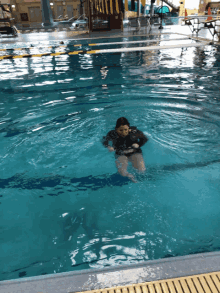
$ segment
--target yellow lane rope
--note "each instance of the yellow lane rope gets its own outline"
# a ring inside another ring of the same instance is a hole
[[[83,51],[75,51],[73,52],[69,52],[68,55],[74,55],[79,54],[85,52]]]
[[[0,56],[0,60],[9,59],[23,58],[34,57],[52,56],[67,55],[88,54],[93,54],[114,53],[127,52],[142,51],[155,50],[170,49],[188,47],[197,47],[204,46],[208,44],[208,42],[199,42],[201,43],[187,44],[172,45],[160,46],[150,46],[144,47],[124,48],[109,49],[97,50],[88,50],[82,51],[84,50],[69,52],[48,53],[36,54],[29,54],[13,56],[13,55]]]

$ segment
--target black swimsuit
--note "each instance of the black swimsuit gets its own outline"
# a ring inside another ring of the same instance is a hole
[[[115,154],[116,158],[120,156],[124,155],[127,157],[129,157],[134,154],[138,153],[142,153],[142,150],[139,148],[142,146],[148,141],[148,139],[144,134],[144,133],[139,130],[135,127],[130,127],[131,130],[129,134],[125,137],[120,137],[116,131],[117,130],[112,130],[104,137],[102,142],[105,147],[111,146],[109,144],[110,140],[112,143],[112,147],[116,150]],[[140,147],[136,149],[132,147],[133,146],[131,145],[137,143]],[[124,153],[125,150],[129,150],[130,149],[134,149],[134,151],[130,153]]]

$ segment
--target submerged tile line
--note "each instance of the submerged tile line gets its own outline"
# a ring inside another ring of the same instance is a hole
[[[199,42],[201,43],[187,44],[172,45],[156,46],[137,47],[129,48],[116,48],[112,49],[92,50],[84,50],[68,52],[47,53],[34,54],[14,55],[10,55],[0,56],[0,60],[8,59],[25,58],[36,57],[51,56],[68,55],[89,54],[93,54],[114,53],[126,52],[143,51],[154,50],[171,49],[189,47],[197,47],[204,46],[208,44],[207,42]]]
[[[130,284],[126,286],[120,286],[109,288],[99,289],[86,291],[76,292],[69,292],[72,293],[220,293],[220,283],[219,279],[220,275],[220,272],[215,272],[213,273],[209,273],[189,276],[176,278],[153,281],[144,283],[134,284]]]

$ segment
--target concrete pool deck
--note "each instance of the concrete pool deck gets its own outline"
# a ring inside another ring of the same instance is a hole
[[[172,293],[176,292],[197,293],[220,292],[220,252],[212,252],[208,253],[204,253],[179,257],[163,258],[165,259],[147,261],[137,264],[108,268],[76,271],[33,277],[4,281],[0,281],[0,293],[19,293],[23,292],[42,293],[48,293],[81,292],[88,291],[110,293],[140,293],[154,292],[161,293]]]

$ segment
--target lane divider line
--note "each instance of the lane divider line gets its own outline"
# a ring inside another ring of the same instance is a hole
[[[0,49],[0,51],[15,50],[19,50],[17,51],[21,50],[25,50],[29,49],[31,50],[36,49],[40,50],[38,49],[49,48],[55,48],[68,47],[67,45],[64,45],[60,46],[46,46],[32,47],[16,48]]]
[[[189,47],[197,47],[204,46],[208,44],[208,42],[200,42],[202,43],[186,44],[173,45],[157,46],[149,46],[145,47],[127,48],[110,49],[104,50],[106,49],[101,50],[97,50],[97,53],[111,53],[124,52],[141,51],[157,50],[168,49],[180,48]]]
[[[83,54],[83,53],[87,51],[75,51],[67,53],[69,55]]]
[[[119,44],[126,44],[143,43],[147,43],[161,41],[165,41],[186,40],[190,38],[188,37],[184,37],[186,38],[179,38],[163,40],[159,39],[161,40],[154,39],[156,40],[142,40],[136,41],[120,42],[102,43],[97,43],[85,44],[85,46],[99,46]],[[0,51],[15,50],[23,50],[28,49],[32,50],[35,49],[39,49],[37,50],[44,48],[59,48],[68,47],[68,45],[64,45],[60,46],[47,46],[33,47],[15,48],[4,49],[0,49]],[[83,44],[75,44],[74,47],[83,46]],[[71,46],[70,44],[69,46]]]
[[[159,39],[151,40],[146,40],[136,41],[120,42],[104,43],[92,43],[87,45],[91,46],[95,46],[110,45],[125,44],[130,44],[141,43],[145,43],[158,42],[159,40],[159,42],[163,41],[161,42],[168,41],[173,41],[186,40],[190,38],[185,37],[187,38],[179,38],[175,39],[161,40],[162,39],[158,40]]]
[[[203,40],[203,42],[191,44],[168,45],[162,46],[150,46],[144,47],[124,48],[107,49],[99,50],[88,50],[82,51],[84,50],[69,52],[48,53],[37,54],[33,54],[17,55],[18,56],[12,55],[0,56],[0,60],[7,59],[23,58],[34,57],[52,56],[67,55],[89,54],[93,54],[114,53],[126,52],[143,51],[155,50],[170,49],[178,48],[191,47],[197,47],[204,46],[209,44],[209,42],[204,42]]]
[[[110,36],[110,35],[106,37],[93,37],[72,39],[68,39],[68,41],[75,41],[77,40],[82,41],[86,40],[103,39],[110,39],[115,38],[113,39],[119,38],[140,37],[146,37],[146,33],[144,34],[134,34],[124,35],[126,34],[116,35]],[[169,35],[184,35],[177,32],[165,32],[163,33],[147,34],[147,36],[151,36],[156,37],[154,36]]]
[[[142,37],[145,36],[146,38],[146,34],[141,34],[133,35],[135,34],[132,34],[128,35],[120,35],[104,37],[99,37],[93,38],[95,37],[85,38],[79,38],[80,41],[85,40],[103,39],[120,38],[138,37]],[[171,35],[179,35],[188,37],[189,39],[193,36],[176,32],[171,32],[167,33],[163,32],[165,33],[151,34],[147,34],[147,36],[154,36]],[[9,49],[0,49],[0,51],[12,50],[10,49],[12,48],[7,48]],[[68,41],[76,41],[76,39],[68,39]],[[50,47],[56,48],[54,47],[62,47],[62,46],[58,46],[55,45]],[[41,46],[41,48],[49,48],[46,46]],[[52,40],[52,42],[57,42],[56,40]],[[81,31],[83,32],[78,35],[80,35],[85,32],[83,31]],[[33,48],[33,49],[38,47],[30,47]],[[66,47],[66,45],[63,46],[64,47]],[[24,48],[27,49],[29,48]]]
[[[32,55],[32,57],[42,57],[42,54],[34,54],[36,55]]]
[[[56,53],[51,53],[50,56],[57,56],[62,55],[67,53],[63,52],[58,52]]]
[[[138,37],[142,37],[144,36],[146,37],[146,34],[139,34],[137,35],[132,34],[128,35],[120,35],[104,37],[100,37],[92,38],[93,37],[87,38],[83,38],[79,39],[80,41],[85,40],[103,39],[120,38]],[[169,32],[171,33],[166,32],[168,33],[149,34],[147,34],[147,36],[154,36],[171,35],[176,35],[185,36],[189,38],[189,39],[193,36],[189,35],[175,32]],[[8,49],[0,49],[0,51],[12,50],[10,48]],[[68,39],[68,41],[76,41],[76,39]],[[58,47],[62,47],[62,46],[58,46],[54,45],[55,46],[50,46],[53,48]],[[41,46],[41,48],[49,48],[46,46]],[[30,47],[33,48],[38,48],[36,47]],[[55,42],[58,42],[54,40],[52,40]],[[66,45],[63,46],[64,47],[66,47]],[[29,48],[24,48],[27,49]]]
[[[87,54],[95,54],[100,50],[90,50],[92,51],[87,51]]]

